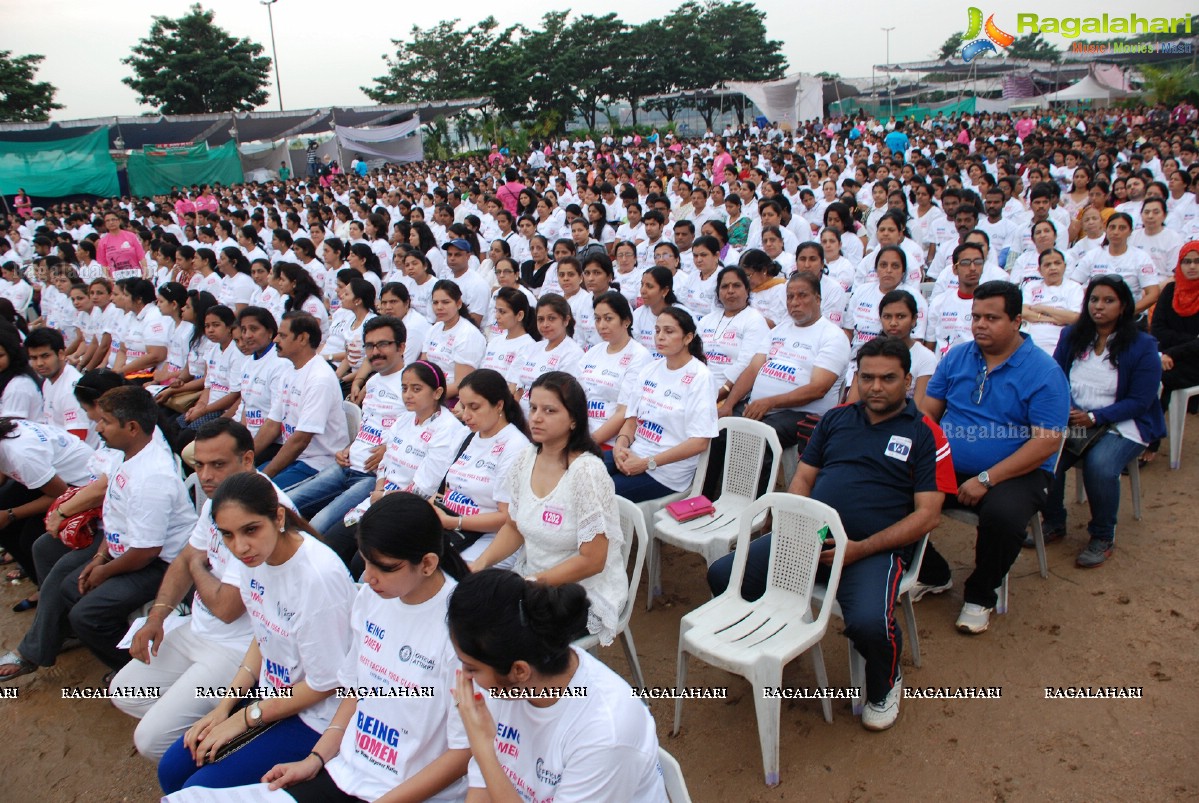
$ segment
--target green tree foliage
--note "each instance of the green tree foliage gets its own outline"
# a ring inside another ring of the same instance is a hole
[[[1013,44],[1006,52],[1009,58],[1036,60],[1055,62],[1060,61],[1061,53],[1056,47],[1043,38],[1039,32],[1030,36],[1026,35],[1017,36]]]
[[[408,40],[392,40],[396,52],[384,57],[389,71],[363,90],[371,99],[382,102],[407,102],[489,96],[500,116],[508,121],[582,118],[593,129],[610,102],[628,100],[635,116],[647,97],[683,90],[705,89],[733,80],[767,80],[782,77],[786,66],[779,41],[766,39],[765,14],[742,0],[690,0],[664,18],[632,27],[613,14],[572,16],[570,10],[548,12],[535,29],[517,25],[500,32],[493,17],[463,28],[458,19],[423,30],[413,27]],[[671,119],[679,106],[678,99],[660,101]],[[701,106],[701,113],[710,118],[716,109]]]
[[[191,7],[188,14],[176,19],[156,15],[149,34],[131,49],[133,54],[121,60],[132,68],[134,75],[121,80],[137,92],[139,102],[153,106],[164,114],[186,114],[251,110],[265,103],[268,97],[266,89],[270,81],[271,59],[263,55],[263,46],[248,39],[238,39],[214,24],[214,13],[197,4]]]
[[[963,32],[958,32],[949,36],[941,46],[935,58],[939,60],[950,58],[959,55],[963,45],[965,36]]]
[[[33,54],[13,57],[11,51],[3,50],[0,54],[0,122],[42,122],[48,120],[50,112],[64,107],[54,102],[56,88],[48,82],[37,82],[35,78],[38,66],[45,56]]]
[[[1199,100],[1199,80],[1187,64],[1170,67],[1143,65],[1140,69],[1144,79],[1143,87],[1154,103],[1162,103],[1173,106],[1185,100],[1194,101]]]

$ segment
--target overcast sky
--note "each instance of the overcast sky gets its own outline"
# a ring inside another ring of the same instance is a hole
[[[368,104],[360,88],[385,71],[382,55],[391,49],[391,38],[405,38],[413,24],[426,28],[449,16],[472,22],[493,13],[503,26],[519,23],[535,26],[546,11],[564,8],[597,15],[612,11],[631,24],[666,15],[683,0],[655,4],[631,0],[578,0],[568,3],[533,0],[498,4],[481,0],[460,0],[456,3],[401,3],[379,0],[278,0],[273,9],[285,109]],[[52,116],[57,120],[112,115],[132,115],[148,111],[121,79],[131,73],[119,60],[149,31],[152,15],[182,16],[191,4],[190,0],[31,0],[3,0],[4,35],[0,48],[45,55],[38,77],[58,87],[57,101],[67,107]],[[765,12],[770,36],[781,41],[789,72],[835,72],[847,77],[870,75],[872,65],[886,61],[886,37],[880,27],[895,26],[890,35],[890,56],[893,63],[931,58],[948,35],[966,29],[969,0],[859,0],[855,2],[797,2],[793,0],[764,0],[755,4]],[[1143,16],[1183,16],[1197,9],[1181,0],[1118,4],[1085,0],[1054,0],[1010,6],[992,1],[978,4],[986,16],[997,10],[996,24],[1015,35],[1017,11],[1058,17],[1139,14]],[[215,11],[217,24],[235,35],[259,41],[270,56],[270,38],[266,8],[257,0],[208,0],[203,5]],[[279,108],[272,81],[267,111]],[[1049,34],[1048,40],[1062,46],[1068,40]]]

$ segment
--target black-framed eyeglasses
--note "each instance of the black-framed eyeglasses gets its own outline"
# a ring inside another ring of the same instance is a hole
[[[961,267],[973,266],[977,267],[981,267],[985,265],[986,261],[985,259],[980,258],[978,259],[965,259],[959,260],[956,264]]]
[[[364,351],[377,350],[381,350],[396,346],[399,342],[395,340],[378,340],[380,341],[368,342],[364,342]]]
[[[972,402],[977,405],[980,404],[983,396],[988,375],[987,367],[983,367],[975,377],[976,388],[972,395]]]

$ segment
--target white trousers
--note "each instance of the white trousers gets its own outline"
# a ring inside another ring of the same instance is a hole
[[[166,635],[149,665],[135,659],[124,666],[113,679],[111,687],[159,687],[159,699],[113,699],[114,704],[122,711],[141,720],[134,732],[135,747],[143,756],[157,762],[171,745],[198,720],[215,708],[220,698],[197,695],[197,687],[228,686],[241,664],[249,645],[216,642],[193,634],[190,621]]]

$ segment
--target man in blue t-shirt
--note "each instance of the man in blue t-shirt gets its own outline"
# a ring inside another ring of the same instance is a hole
[[[901,575],[913,556],[916,542],[938,524],[945,495],[957,491],[948,444],[939,427],[906,398],[911,366],[910,350],[901,339],[882,337],[864,344],[857,357],[861,401],[831,409],[816,425],[788,491],[820,501],[836,509],[849,539],[837,594],[848,636],[865,659],[867,704],[861,717],[864,728],[882,731],[895,723],[902,694],[900,662],[902,635],[893,616]],[[766,535],[751,543],[741,590],[744,599],[758,599],[765,591],[772,536]],[[714,594],[721,594],[729,584],[734,555],[728,555],[711,565],[707,579]],[[821,574],[826,577],[833,553],[830,549],[821,555]]]
[[[964,604],[955,626],[964,633],[984,633],[997,600],[996,591],[1019,554],[1029,520],[1044,506],[1070,409],[1068,382],[1052,358],[1020,332],[1022,301],[1020,289],[1008,281],[990,281],[976,287],[972,309],[973,342],[957,344],[944,356],[927,387],[923,410],[941,425],[953,451],[958,483],[957,494],[946,499],[949,507],[963,507],[979,514],[974,570],[965,583]],[[948,564],[930,544],[922,565],[919,592],[939,593],[952,585]]]

